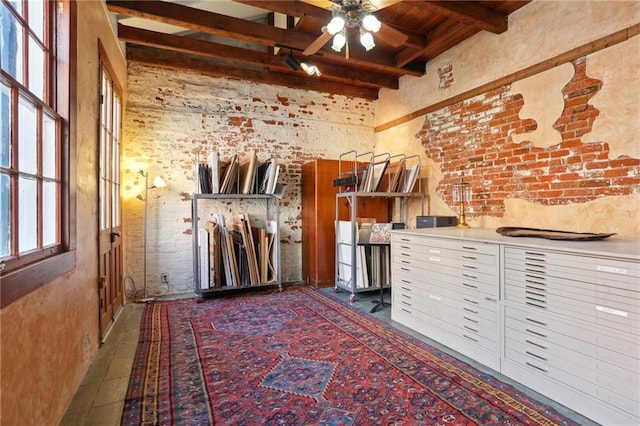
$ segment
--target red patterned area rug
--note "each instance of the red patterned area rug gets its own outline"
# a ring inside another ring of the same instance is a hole
[[[350,306],[314,289],[292,286],[281,292],[253,292],[203,300],[193,299],[150,303],[144,311],[140,338],[122,416],[122,425],[158,424],[163,425],[431,425],[510,425],[575,424],[553,410],[489,376]]]

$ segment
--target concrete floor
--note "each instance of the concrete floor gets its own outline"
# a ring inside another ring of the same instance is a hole
[[[59,426],[119,426],[130,373],[138,340],[144,304],[130,303],[124,306],[106,341],[100,348],[96,357],[79,387]],[[582,416],[478,363],[443,346],[391,320],[391,308],[387,305],[372,315],[415,337],[450,354],[480,370],[495,377],[500,380],[515,387],[520,391],[554,408],[567,417],[584,426],[596,426],[597,424]],[[368,313],[379,298],[379,292],[371,292],[359,293],[352,305]],[[334,292],[332,288],[322,289],[327,294],[347,302],[350,294],[344,291]],[[194,297],[193,293],[164,298],[169,299],[185,297]],[[390,289],[385,291],[385,301],[390,301]]]

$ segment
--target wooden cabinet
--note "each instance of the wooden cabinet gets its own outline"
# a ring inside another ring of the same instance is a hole
[[[640,241],[636,238],[615,237],[605,241],[573,242],[499,236],[493,229],[441,229],[400,230],[392,233],[392,271],[394,278],[391,318],[472,358],[602,424],[640,425]]]
[[[302,278],[308,283],[318,287],[327,287],[335,285],[335,231],[336,197],[339,188],[333,186],[333,180],[337,178],[339,173],[339,160],[317,159],[302,165]],[[389,217],[389,205],[387,199],[360,199],[358,206],[359,217],[374,217],[378,222],[387,222]],[[339,205],[340,218],[346,220],[350,217],[346,200]]]

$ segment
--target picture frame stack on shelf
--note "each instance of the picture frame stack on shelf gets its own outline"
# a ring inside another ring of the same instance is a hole
[[[265,286],[277,286],[281,291],[279,205],[285,186],[277,183],[279,167],[274,157],[260,163],[254,151],[241,156],[233,155],[226,161],[221,161],[217,152],[211,152],[203,162],[196,158],[197,189],[192,195],[193,280],[195,293],[204,296],[220,291]],[[223,207],[227,212],[221,213]]]
[[[280,171],[280,166],[275,158],[271,157],[261,162],[255,151],[250,151],[241,155],[233,154],[227,159],[223,159],[217,151],[212,151],[204,159],[196,158],[196,172],[197,180],[195,192],[203,194],[272,194],[281,198],[287,186],[278,183],[278,178]]]
[[[335,224],[336,240],[335,291],[342,289],[351,292],[350,300],[354,301],[357,293],[381,288],[369,283],[379,283],[390,288],[392,276],[370,276],[371,273],[387,273],[388,267],[370,268],[366,262],[365,251],[361,246],[366,243],[359,239],[367,229],[359,223],[361,219],[358,215],[359,198],[384,198],[390,201],[399,201],[399,221],[404,227],[407,222],[405,205],[409,199],[420,199],[422,211],[424,215],[424,205],[420,177],[420,159],[418,155],[408,157],[404,154],[392,155],[385,153],[375,154],[371,152],[359,153],[354,150],[343,153],[339,158],[340,165],[338,175],[334,181],[334,186],[341,188],[336,195],[336,217]],[[349,208],[349,220],[339,220],[339,206],[344,199]],[[389,265],[390,250],[381,250],[385,258],[380,261],[380,265]],[[376,231],[382,230],[382,238],[389,235],[388,225],[376,225]],[[369,239],[373,231],[372,223],[368,229]],[[371,244],[370,240],[365,244]]]

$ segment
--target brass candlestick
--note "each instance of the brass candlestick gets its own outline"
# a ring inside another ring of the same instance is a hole
[[[459,215],[457,227],[460,228],[469,228],[469,226],[466,222],[465,207],[465,203],[469,203],[471,199],[471,189],[470,185],[461,178],[459,183],[454,184],[453,191],[453,201],[459,203]]]

